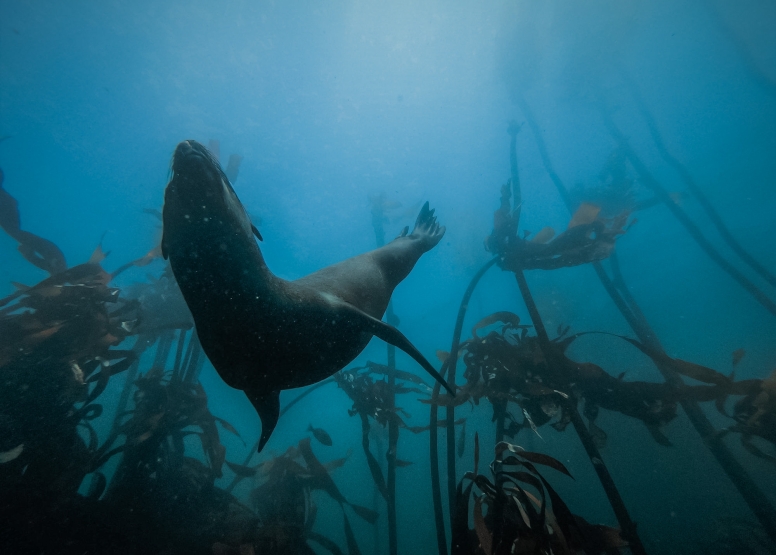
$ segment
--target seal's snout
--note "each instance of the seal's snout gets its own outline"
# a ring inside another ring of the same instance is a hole
[[[176,149],[176,156],[184,157],[188,155],[193,152],[194,148],[192,143],[195,141],[186,140],[179,143]]]
[[[210,153],[206,147],[194,140],[185,140],[178,144],[175,150],[172,161],[172,168],[173,174],[197,179],[198,182],[204,179],[215,184],[220,184],[220,176],[221,172],[219,163],[214,156]]]
[[[187,140],[179,143],[176,148],[173,157],[173,167],[180,166],[190,159],[193,158],[209,158],[206,148],[198,142],[191,140]]]

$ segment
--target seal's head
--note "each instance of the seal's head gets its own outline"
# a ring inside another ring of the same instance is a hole
[[[185,140],[178,144],[173,155],[172,164],[173,173],[181,175],[195,173],[201,176],[201,171],[211,174],[210,179],[220,179],[222,175],[219,163],[215,156],[202,144],[193,140]]]
[[[162,245],[163,253],[166,257],[170,247],[180,239],[189,240],[200,240],[207,237],[244,234],[251,238],[252,232],[251,222],[217,159],[206,147],[194,140],[182,141],[176,148],[172,160],[171,179],[165,192],[165,201],[163,213],[164,233]]]

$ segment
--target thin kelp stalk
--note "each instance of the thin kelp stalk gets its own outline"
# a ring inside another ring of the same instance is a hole
[[[113,420],[109,437],[113,436],[117,431],[121,423],[121,419],[124,413],[134,386],[138,371],[141,357],[143,353],[149,346],[151,338],[142,334],[137,339],[134,346],[133,351],[136,357],[128,369],[123,387],[115,411],[115,416]]]
[[[429,431],[430,449],[430,459],[432,498],[434,509],[436,530],[437,534],[438,555],[447,555],[447,547],[445,533],[445,528],[442,504],[439,471],[438,448],[438,405],[435,403],[438,398],[440,387],[439,381],[435,381],[431,398],[432,402],[430,408],[430,427]],[[446,374],[446,365],[445,363],[439,373],[444,378]]]
[[[658,198],[663,202],[674,216],[685,228],[691,236],[706,254],[764,307],[775,316],[776,314],[776,304],[739,270],[719,253],[717,249],[712,245],[697,226],[680,206],[672,200],[666,189],[657,181],[631,147],[626,137],[616,125],[610,114],[605,108],[601,107],[601,112],[605,125],[610,133],[627,157],[642,179],[644,184],[653,191]]]
[[[522,205],[522,198],[518,167],[517,152],[517,135],[522,127],[513,121],[509,123],[508,132],[510,139],[510,160],[511,178],[513,202],[513,217],[516,227],[519,223]]]
[[[388,423],[389,442],[386,455],[387,463],[387,499],[389,546],[389,555],[397,555],[397,526],[396,503],[396,462],[399,430],[397,419],[390,419]],[[385,245],[385,233],[383,225],[385,218],[382,204],[374,203],[371,210],[373,224],[377,246],[379,248]],[[396,376],[392,371],[388,376],[390,389],[388,403],[391,410],[395,409],[395,394]],[[396,360],[395,345],[387,344],[387,367],[394,371],[396,367]],[[393,310],[392,300],[390,301],[385,314],[386,322],[391,325],[397,326],[399,322]]]
[[[681,398],[680,402],[688,418],[722,468],[744,499],[747,504],[771,539],[776,543],[776,510],[768,498],[757,485],[745,469],[723,442],[722,436],[713,426],[697,401],[685,398]],[[622,291],[626,301],[634,307],[635,314],[641,314],[625,283],[616,257],[611,258],[614,283],[618,289]],[[668,383],[677,387],[685,384],[674,369],[663,363],[656,363],[657,367]],[[646,323],[645,324],[651,335],[641,340],[658,353],[664,353],[662,346]]]
[[[178,339],[172,375],[172,380],[177,381],[181,380],[181,364],[183,360],[184,345],[186,341],[187,331],[186,329],[180,329],[178,333]]]
[[[512,215],[516,230],[518,225],[522,206],[522,196],[519,175],[517,155],[517,137],[521,126],[513,121],[509,123],[508,132],[510,139],[510,162],[512,205]],[[504,508],[506,499],[502,492],[505,483],[500,456],[494,462],[494,474],[496,489],[493,508],[493,537],[492,546],[499,546],[503,540]],[[498,401],[494,399],[492,402],[496,419],[495,446],[502,442],[505,434],[505,422],[508,404],[508,400]]]
[[[494,500],[493,513],[493,546],[499,546],[503,539],[503,532],[505,497],[497,491],[497,494]],[[498,411],[496,423],[496,430],[495,445],[499,445],[503,440],[505,432],[505,420],[508,401],[504,399],[503,406]],[[502,473],[502,464],[499,456],[494,462],[493,467],[496,490],[502,490],[506,481]]]
[[[772,286],[776,287],[776,275],[770,272],[749,253],[743,247],[732,234],[704,192],[697,184],[687,168],[667,150],[654,118],[647,106],[635,82],[627,75],[623,73],[623,77],[647,125],[655,145],[660,155],[670,166],[674,168],[691,193],[703,208],[723,239],[736,254],[757,273]]]
[[[202,357],[203,351],[196,332],[193,332],[190,338],[187,356],[183,367],[185,371],[183,378],[184,383],[193,383],[197,381],[200,372],[203,366],[205,361]]]
[[[161,335],[157,346],[154,361],[151,369],[163,369],[166,363],[174,338],[174,331],[169,330],[162,335]]]
[[[286,414],[292,407],[308,395],[320,388],[324,386],[335,382],[334,378],[327,378],[327,379],[311,386],[285,406],[279,413],[279,418]],[[259,440],[258,439],[244,460],[242,465],[247,467],[250,463],[252,458],[258,451]],[[231,492],[241,479],[241,476],[237,475],[225,490],[227,492]]]
[[[690,421],[722,468],[771,538],[776,542],[776,510],[749,475],[724,444],[696,401],[684,399],[681,404]],[[600,262],[594,262],[593,266],[603,286],[632,329],[642,342],[659,352],[664,352],[657,337],[635,301],[625,286],[623,289],[628,297],[630,305],[626,302],[604,269]],[[575,210],[567,190],[552,166],[538,125],[529,106],[523,97],[519,95],[517,102],[532,132],[546,170],[571,214]],[[677,372],[664,364],[657,364],[658,369],[669,384],[684,384]]]
[[[636,555],[647,554],[636,531],[636,525],[631,518],[619,492],[601,456],[594,439],[579,414],[576,401],[572,395],[565,403],[573,425],[597,474],[621,528],[623,537],[628,541],[631,552]],[[537,334],[541,350],[548,365],[553,365],[557,363],[553,355],[555,351],[551,348],[550,341],[539,312],[522,271],[516,271],[515,275],[517,283]],[[496,537],[494,532],[494,545],[498,545],[495,541]]]
[[[435,516],[435,522],[437,533],[437,539],[439,555],[446,555],[447,551],[443,513],[442,508],[438,453],[438,407],[436,403],[440,389],[440,384],[436,380],[432,394],[430,412],[430,428],[429,433],[432,494]],[[457,364],[458,352],[463,324],[471,297],[477,285],[486,272],[498,261],[500,257],[494,257],[480,268],[469,283],[461,302],[458,313],[450,352],[440,371],[443,377],[450,368],[454,369]],[[455,498],[451,498],[450,503],[450,515],[454,515]],[[447,380],[451,384],[448,372]]]
[[[389,440],[388,450],[386,455],[387,461],[387,489],[388,497],[387,501],[389,541],[389,555],[397,555],[397,526],[396,503],[396,464],[399,430],[397,419],[390,419],[388,423]],[[396,375],[392,371],[389,375],[390,394],[389,402],[391,409],[395,408],[395,395]],[[387,344],[387,366],[392,370],[396,368],[395,357],[395,346]],[[389,323],[397,321],[392,309],[392,303],[389,303],[386,318]]]
[[[639,555],[646,553],[636,530],[636,525],[631,518],[619,492],[603,460],[593,437],[579,414],[576,401],[573,396],[564,402],[571,417],[571,421],[596,472],[622,530],[624,536],[628,541],[632,553]],[[559,362],[554,359],[554,351],[551,347],[549,337],[522,270],[516,270],[514,274],[522,297],[530,316],[539,341],[540,348],[548,365],[553,366]],[[494,523],[494,546],[498,547],[501,539],[502,504],[496,496]],[[518,174],[516,154],[510,152],[513,180],[513,185],[518,184],[517,190],[514,194],[517,200],[519,193],[519,182],[515,178]],[[515,139],[518,128],[513,124],[509,128],[512,150],[516,149]],[[497,443],[503,436],[503,422],[501,423],[502,435],[497,437]],[[542,144],[543,157],[547,156],[546,150]],[[532,129],[536,128],[534,122]],[[564,200],[568,197],[566,193]]]
[[[130,396],[135,385],[142,353],[151,346],[151,337],[147,336],[141,336],[137,339],[135,349],[137,357],[128,370],[125,382],[117,405],[114,419],[109,437],[113,437],[118,434],[118,429],[121,424],[121,420],[124,415]],[[153,363],[151,368],[163,368],[167,360],[174,336],[173,330],[168,330],[159,336]]]
[[[196,353],[195,352],[198,346],[197,335],[195,330],[190,336],[182,364],[182,369],[183,381],[190,381],[191,374],[193,369],[196,365]],[[192,360],[193,356],[195,359]]]

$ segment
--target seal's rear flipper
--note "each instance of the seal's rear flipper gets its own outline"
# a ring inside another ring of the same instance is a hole
[[[275,428],[279,418],[280,405],[279,396],[279,391],[272,391],[268,392],[264,391],[244,390],[244,391],[256,410],[261,420],[262,424],[261,436],[258,447],[258,452],[261,452]]]
[[[436,380],[454,397],[455,393],[440,374],[434,368],[408,339],[396,328],[386,323],[365,314],[363,315],[374,320],[372,329],[372,333],[384,341],[399,348],[415,360]]]
[[[331,302],[337,304],[340,309],[347,312],[349,317],[358,322],[362,327],[364,332],[370,333],[388,343],[395,346],[405,352],[415,360],[454,397],[455,393],[442,377],[408,339],[396,328],[367,314],[358,308],[331,295],[326,298]]]
[[[418,216],[413,230],[410,236],[421,241],[425,252],[431,249],[439,243],[443,236],[446,228],[439,225],[434,214],[434,209],[429,209],[429,204],[427,201],[423,206]]]

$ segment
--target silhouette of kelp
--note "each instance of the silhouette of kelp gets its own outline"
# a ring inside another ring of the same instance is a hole
[[[61,496],[73,495],[79,487],[97,447],[97,435],[90,422],[102,414],[103,406],[95,402],[107,386],[111,377],[126,370],[135,358],[131,351],[112,349],[132,333],[138,318],[138,304],[119,299],[119,290],[108,286],[111,276],[100,267],[102,256],[99,247],[89,262],[54,275],[31,287],[17,286],[17,292],[0,301],[0,370],[3,376],[0,398],[1,451],[0,482],[4,488],[30,488]],[[89,440],[83,440],[77,428],[83,428]]]
[[[260,522],[253,544],[259,553],[278,555],[315,554],[308,542],[314,542],[335,555],[343,553],[336,543],[324,535],[313,531],[318,507],[312,499],[312,491],[323,491],[339,504],[343,512],[344,531],[350,555],[356,555],[360,553],[352,527],[345,511],[345,505],[350,506],[357,515],[373,525],[377,520],[378,514],[367,508],[350,502],[344,497],[331,477],[330,472],[344,464],[347,457],[323,463],[313,453],[309,438],[303,438],[296,446],[292,446],[284,453],[251,467],[230,463],[226,464],[241,478],[254,477],[259,485],[251,490],[251,498]]]
[[[510,422],[504,431],[511,438],[524,426],[534,430],[550,422],[556,430],[563,431],[571,421],[564,400],[571,398],[584,399],[591,434],[602,445],[607,435],[594,424],[599,407],[641,420],[660,444],[671,445],[659,429],[677,416],[677,401],[684,395],[707,400],[723,395],[724,389],[704,386],[687,386],[675,388],[663,383],[626,381],[621,377],[615,378],[593,363],[573,361],[564,354],[572,342],[584,334],[566,337],[568,328],[558,330],[559,335],[549,343],[554,364],[549,364],[537,337],[529,334],[526,326],[521,326],[517,315],[504,312],[489,316],[473,327],[471,339],[462,343],[460,348],[466,368],[464,375],[465,383],[454,398],[441,394],[435,403],[442,405],[460,405],[468,401],[476,404],[485,396],[494,410],[493,421],[505,415]],[[520,422],[506,409],[510,402],[518,406],[524,418]],[[477,330],[492,326],[499,322],[504,323],[499,330],[493,330],[483,337],[477,336]],[[709,375],[703,376],[696,372],[695,377],[705,377],[708,381],[728,378],[707,368]]]
[[[572,477],[564,465],[555,459],[544,454],[526,451],[520,447],[506,442],[497,443],[495,450],[496,457],[489,467],[492,478],[478,473],[479,443],[475,434],[474,471],[466,473],[457,488],[456,512],[452,535],[452,555],[551,554],[578,554],[619,553],[618,548],[627,546],[617,529],[587,523],[583,518],[573,514],[565,503],[539,471],[537,465],[547,466]],[[469,504],[473,494],[475,499],[472,514],[474,529],[469,528]]]

